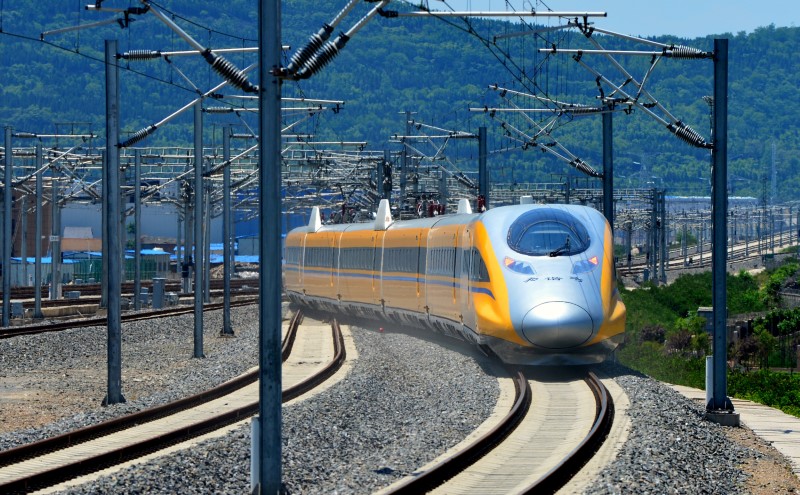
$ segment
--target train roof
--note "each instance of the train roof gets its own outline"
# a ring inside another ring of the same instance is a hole
[[[308,225],[293,229],[292,232],[343,232],[406,229],[427,229],[437,226],[444,226],[468,223],[479,217],[485,217],[489,219],[498,215],[505,216],[509,214],[518,215],[529,210],[539,208],[556,208],[568,211],[575,210],[594,209],[586,206],[566,204],[523,204],[519,205],[510,205],[493,208],[481,213],[454,213],[431,217],[407,220],[393,220],[379,209],[379,214],[376,220],[368,222],[340,224],[322,224],[317,213],[312,212],[311,220]],[[470,211],[468,209],[459,211]]]

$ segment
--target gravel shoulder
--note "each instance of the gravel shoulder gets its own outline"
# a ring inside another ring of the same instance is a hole
[[[459,441],[490,414],[498,393],[497,381],[479,353],[454,341],[413,332],[387,332],[353,327],[353,337],[359,356],[346,378],[315,398],[283,407],[283,482],[288,493],[370,493],[401,478]],[[105,408],[99,405],[105,393],[105,328],[99,328],[0,341],[0,449],[5,449],[91,423],[155,405],[203,390],[240,374],[257,363],[257,320],[254,307],[232,309],[236,338],[218,338],[222,320],[220,310],[205,314],[205,359],[192,359],[193,319],[191,315],[123,325],[123,392],[129,402]],[[725,428],[702,419],[703,412],[696,404],[650,378],[617,365],[607,364],[601,369],[624,389],[630,400],[630,434],[615,459],[600,472],[586,493],[800,493],[800,482],[781,455],[746,428]],[[207,441],[194,451],[176,453],[72,489],[68,493],[244,493],[249,491],[249,428],[242,428],[222,438]]]

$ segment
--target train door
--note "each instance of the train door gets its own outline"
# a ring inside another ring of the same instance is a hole
[[[304,274],[306,263],[306,250],[307,234],[303,234],[299,243],[300,256],[298,270],[298,287],[304,287]]]
[[[471,257],[472,233],[467,225],[461,232],[459,245],[457,250],[459,254],[457,262],[459,269],[459,286],[457,306],[460,312],[460,318],[463,323],[473,329],[469,316],[472,312],[471,283],[470,277],[472,256]]]
[[[325,292],[335,297],[337,285],[336,283],[338,267],[338,241],[341,236],[341,232],[330,232],[327,246],[328,250],[330,272],[328,281],[329,285],[329,290]]]
[[[425,234],[423,230],[416,231],[416,254],[415,273],[413,275],[416,279],[416,299],[415,304],[416,312],[424,312],[424,297],[425,299],[424,290],[425,260],[425,245],[424,236]]]
[[[284,248],[284,262],[283,279],[284,285],[287,291],[300,291],[302,287],[303,246],[304,244],[304,234],[293,234],[287,237],[286,244]]]
[[[459,293],[460,260],[458,247],[459,239],[459,228],[448,235],[450,241],[448,247],[448,261],[450,264],[450,271],[452,283],[450,284],[451,292],[451,300],[449,315],[451,319],[458,321],[460,313],[458,301]]]
[[[376,231],[373,237],[373,254],[372,277],[372,299],[371,303],[374,305],[381,306],[382,298],[382,272],[383,244],[385,232],[383,231]]]
[[[420,230],[419,235],[419,245],[417,270],[418,288],[418,312],[423,313],[427,313],[429,308],[427,300],[428,294],[428,288],[426,279],[428,266],[427,262],[428,254],[428,230]]]

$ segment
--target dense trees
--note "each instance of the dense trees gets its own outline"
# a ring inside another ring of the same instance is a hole
[[[573,32],[492,42],[495,35],[520,29],[500,21],[473,20],[472,35],[461,20],[390,18],[376,17],[348,43],[339,56],[310,80],[284,85],[284,94],[347,100],[345,107],[338,115],[326,114],[312,129],[320,139],[367,140],[371,149],[396,148],[389,137],[405,131],[401,111],[412,110],[418,120],[445,128],[476,132],[478,126],[488,126],[492,151],[519,144],[505,137],[498,120],[466,111],[470,107],[503,105],[496,92],[486,89],[491,84],[544,92],[561,100],[592,104],[598,92],[593,76],[567,56],[541,55],[535,50],[553,41],[568,47],[588,47],[580,34]],[[56,122],[91,122],[95,131],[103,129],[103,96],[102,39],[119,38],[120,52],[132,49],[184,50],[188,46],[150,15],[136,16],[127,30],[114,25],[47,38],[62,49],[37,41],[41,31],[95,21],[107,17],[82,11],[80,6],[63,6],[57,13],[29,0],[4,7],[0,54],[0,124],[31,132],[52,132]],[[778,199],[797,199],[800,189],[798,140],[800,129],[794,102],[800,100],[800,63],[794,55],[800,47],[800,29],[767,26],[750,33],[726,34],[730,41],[729,166],[736,194],[760,197],[773,160],[773,144],[778,177]],[[616,170],[620,186],[641,186],[657,177],[672,194],[708,194],[709,152],[686,145],[641,111],[615,115]],[[178,71],[189,74],[203,88],[219,80],[202,61],[177,56],[170,65],[160,61],[122,64],[137,72],[124,72],[121,78],[123,129],[131,132],[161,119],[195,96]],[[677,117],[708,138],[710,109],[701,97],[712,94],[712,67],[710,61],[663,59],[649,77],[649,90]],[[178,15],[174,19],[199,40],[213,47],[254,46],[256,38],[256,2],[249,0],[203,3],[173,0],[163,6]],[[490,155],[493,182],[549,181],[552,174],[578,173],[553,158],[533,149]],[[292,53],[343,6],[299,0],[283,2],[283,35]],[[563,118],[552,134],[575,154],[599,169],[602,151],[599,117]],[[177,119],[148,139],[147,144],[190,144],[191,116]],[[587,56],[587,63],[620,84],[624,78],[602,58]],[[463,168],[474,168],[476,151],[466,144],[452,151]],[[649,59],[619,58],[637,79],[644,76]],[[706,50],[713,48],[713,36],[690,40],[665,38],[660,39]],[[607,48],[640,48],[613,38],[600,38]],[[235,54],[230,60],[243,67],[254,58]],[[354,12],[339,28],[347,29],[362,13]],[[521,71],[526,74],[526,89],[517,81]]]

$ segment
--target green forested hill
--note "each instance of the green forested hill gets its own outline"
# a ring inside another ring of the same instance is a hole
[[[598,91],[593,76],[566,55],[545,56],[535,50],[557,42],[561,47],[590,48],[579,32],[552,32],[496,43],[491,50],[459,20],[376,17],[352,38],[341,54],[311,80],[285,83],[283,95],[346,100],[340,113],[329,112],[302,128],[318,138],[369,142],[370,149],[398,148],[389,138],[405,131],[403,111],[412,111],[417,120],[442,128],[475,132],[480,125],[489,128],[490,151],[516,145],[504,137],[498,122],[483,114],[468,113],[467,108],[503,105],[491,84],[527,91],[534,87],[561,100],[593,105]],[[189,47],[152,15],[134,16],[128,30],[115,25],[45,37],[46,44],[38,40],[41,32],[113,17],[110,13],[86,12],[81,2],[46,3],[21,0],[0,6],[0,123],[21,131],[50,133],[66,122],[85,122],[102,135],[104,123],[103,39],[118,39],[120,53],[132,49],[185,50]],[[761,197],[774,158],[778,179],[777,200],[800,198],[799,122],[796,102],[800,101],[800,63],[794,55],[800,47],[800,28],[763,27],[752,33],[719,35],[730,39],[729,167],[733,194]],[[639,109],[628,115],[617,113],[614,118],[617,185],[640,186],[653,179],[674,194],[707,194],[709,152],[687,146]],[[171,66],[162,60],[126,64],[121,76],[122,128],[130,133],[167,116],[194,97],[181,72],[204,91],[220,80],[198,57],[173,57]],[[214,47],[256,46],[256,1],[199,2],[164,0],[158,6],[175,14],[174,20],[201,43]],[[713,94],[711,61],[662,59],[649,77],[648,89],[672,114],[709,138],[709,108],[701,97]],[[578,174],[563,163],[533,149],[491,154],[492,181],[549,181],[553,174]],[[283,1],[283,39],[295,52],[323,22],[329,22],[347,2]],[[562,118],[553,136],[582,159],[600,169],[602,152],[600,119],[596,117]],[[162,128],[141,144],[191,146],[191,111]],[[472,20],[473,31],[486,40],[521,28],[504,22]],[[473,142],[462,142],[447,149],[459,165],[472,168],[477,152]],[[587,55],[582,59],[618,84],[625,79],[601,57]],[[650,60],[619,57],[624,66],[641,80]],[[218,124],[235,121],[230,116],[207,116],[207,142],[213,142]],[[660,39],[706,50],[713,49],[713,37],[690,40]],[[365,3],[348,16],[339,28],[348,30],[372,5]],[[613,38],[599,37],[607,48],[649,49]],[[254,62],[254,55],[229,56],[240,68]],[[126,8],[138,2],[106,0],[103,6]],[[525,90],[517,79],[522,70],[529,89]],[[522,119],[507,117],[522,126]]]

